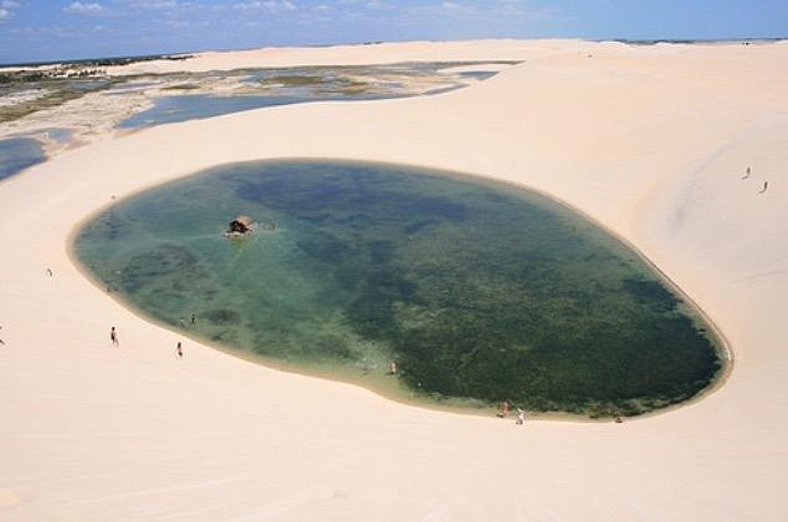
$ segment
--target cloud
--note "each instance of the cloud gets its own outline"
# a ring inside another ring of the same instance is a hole
[[[262,8],[262,2],[258,1],[254,1],[252,2],[246,2],[234,4],[232,7],[237,10],[253,10]]]
[[[294,11],[298,9],[294,3],[288,0],[268,0],[266,1],[254,1],[238,3],[232,6],[234,9],[241,10],[266,10],[270,12],[275,12]]]
[[[77,1],[75,1],[67,7],[63,9],[64,12],[70,14],[95,14],[105,10],[100,4],[96,3],[84,3]]]
[[[476,7],[469,5],[460,4],[456,2],[450,1],[443,1],[441,5],[442,8],[447,11],[454,14],[475,14],[477,11]]]
[[[369,0],[366,4],[367,9],[373,9],[384,10],[393,9],[393,6],[386,2],[381,0]]]
[[[170,9],[178,7],[178,2],[175,0],[127,0],[125,3],[131,7],[142,9],[159,10]]]
[[[10,19],[13,15],[13,10],[20,6],[20,2],[13,0],[2,0],[0,3],[0,22]]]
[[[550,8],[540,8],[532,6],[532,2],[525,0],[490,0],[483,2],[472,0],[443,0],[436,6],[415,6],[410,9],[410,13],[418,13],[435,15],[440,14],[451,16],[455,19],[476,19],[498,24],[518,22],[528,22],[552,18],[555,12]]]
[[[277,4],[281,9],[290,11],[297,10],[297,8],[295,4],[289,1],[285,0],[286,1],[274,2],[268,2],[273,4]]]

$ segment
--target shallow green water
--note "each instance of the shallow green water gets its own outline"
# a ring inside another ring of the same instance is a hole
[[[711,383],[722,364],[702,325],[634,252],[572,212],[533,193],[409,168],[357,163],[272,162],[231,165],[174,183],[119,203],[84,228],[76,242],[77,255],[104,284],[153,317],[196,335],[291,365],[343,370],[337,373],[383,376],[390,360],[397,360],[400,376],[369,380],[372,387],[388,378],[428,399],[467,398],[475,404],[491,404],[505,399],[532,410],[581,412],[593,415],[635,414],[691,398]],[[264,225],[276,224],[276,231],[262,230],[243,240],[227,240],[221,233],[236,215],[248,215]],[[198,320],[190,325],[193,310]]]

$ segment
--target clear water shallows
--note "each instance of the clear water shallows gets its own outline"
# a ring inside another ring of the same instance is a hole
[[[699,316],[635,253],[595,225],[566,208],[532,192],[428,170],[378,164],[294,161],[232,164],[163,186],[119,203],[90,222],[77,237],[76,253],[103,286],[155,319],[227,347],[253,353],[284,366],[328,373],[386,391],[396,390],[427,400],[482,406],[505,400],[533,411],[559,411],[601,416],[638,414],[689,399],[710,385],[722,367],[717,342]],[[242,240],[229,240],[222,235],[231,219],[240,215],[252,216],[261,229]],[[397,376],[385,375],[392,360],[397,363]]]
[[[8,139],[0,140],[0,180],[16,174],[29,167],[42,162],[46,160],[46,155],[41,145],[37,140],[30,138],[10,138]]]

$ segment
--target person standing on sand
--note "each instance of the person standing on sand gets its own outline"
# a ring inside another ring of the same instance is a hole
[[[525,416],[525,412],[521,408],[517,408],[518,410],[518,416],[516,421],[516,425],[522,425],[524,424]]]
[[[113,345],[114,346],[119,346],[119,342],[116,329],[115,326],[111,326],[110,338]]]
[[[504,400],[501,404],[501,411],[496,415],[501,418],[506,418],[508,415],[510,411],[510,405],[507,400]]]
[[[176,351],[176,355],[180,358],[184,357],[183,356],[182,346],[182,342],[179,341],[177,344]]]
[[[763,184],[762,188],[759,193],[759,194],[763,194],[767,190],[768,186],[768,181],[764,181]]]
[[[750,177],[751,173],[751,167],[748,166],[745,174],[742,178],[742,180],[748,179]]]

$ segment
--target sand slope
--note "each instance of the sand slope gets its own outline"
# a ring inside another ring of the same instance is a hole
[[[278,520],[781,521],[788,518],[783,492],[788,481],[787,422],[782,415],[788,405],[788,325],[785,302],[788,282],[788,44],[638,47],[574,42],[486,42],[485,57],[521,58],[527,61],[468,89],[432,97],[359,103],[325,103],[269,109],[155,128],[67,153],[0,184],[0,339],[0,486],[0,520]],[[67,239],[75,224],[100,207],[149,186],[224,162],[281,157],[323,157],[386,161],[443,168],[511,181],[542,190],[584,211],[635,245],[681,286],[721,328],[735,355],[734,370],[724,387],[700,401],[664,414],[616,425],[533,421],[521,429],[506,421],[434,412],[395,404],[356,387],[269,370],[189,342],[182,362],[173,356],[178,336],[135,317],[87,281],[68,260]],[[394,61],[411,56],[412,44],[364,47],[357,50],[282,50],[278,61],[299,63],[315,52],[315,63]],[[431,58],[456,59],[469,51],[467,44],[427,46]],[[109,325],[119,327],[121,348],[109,346]],[[751,179],[741,180],[747,165],[753,168]],[[770,189],[757,194],[766,179]]]

